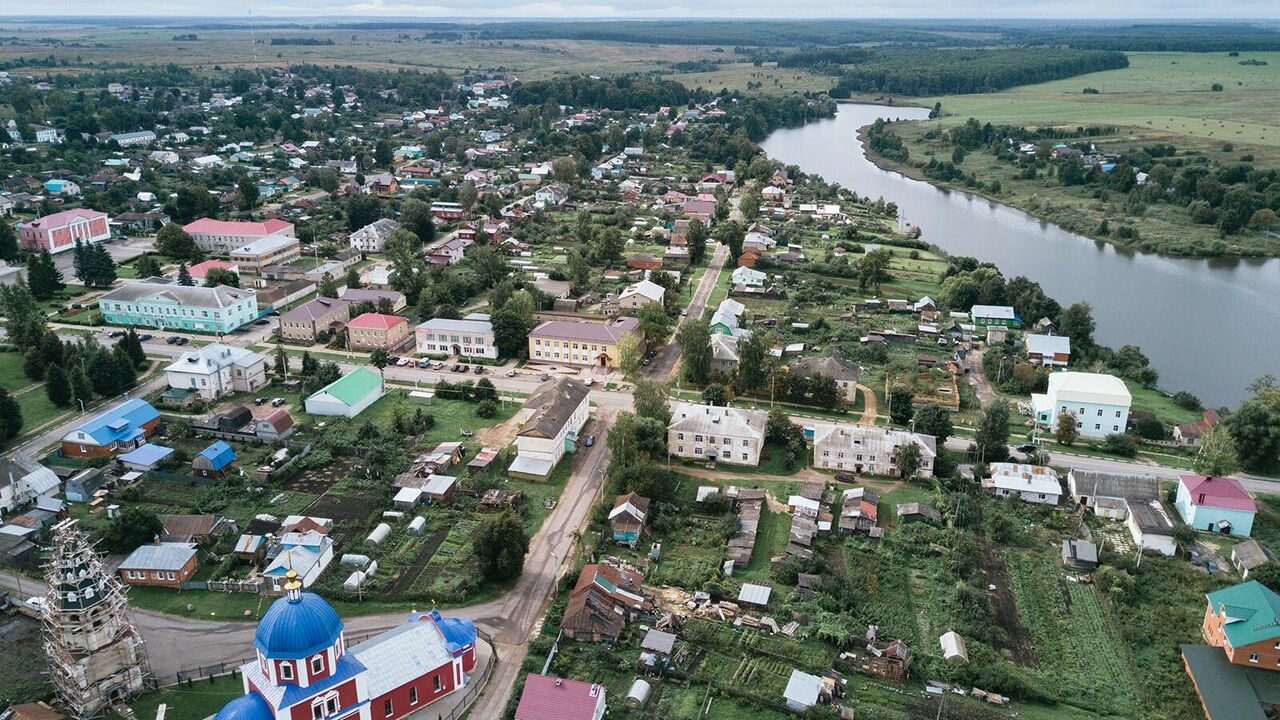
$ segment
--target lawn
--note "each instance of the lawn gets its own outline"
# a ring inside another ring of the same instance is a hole
[[[479,404],[465,401],[435,398],[429,406],[409,400],[406,390],[391,390],[362,413],[354,422],[361,423],[368,421],[388,426],[397,406],[411,412],[419,407],[436,417],[432,428],[421,433],[421,443],[431,445],[449,441],[466,440],[461,431],[474,432],[482,428],[490,427],[503,423],[513,416],[520,406],[512,401],[500,403],[497,415],[492,418],[479,418],[476,413]]]
[[[757,66],[748,62],[721,65],[712,71],[675,74],[668,77],[691,88],[703,88],[715,92],[725,89],[732,92],[786,95],[828,90],[835,85],[836,78],[817,74],[799,68],[779,68],[773,63]]]
[[[139,720],[150,720],[157,717],[156,712],[161,704],[166,705],[165,720],[202,720],[216,713],[229,701],[244,693],[242,679],[237,675],[225,675],[219,677],[194,681],[188,685],[181,684],[157,690],[140,696],[127,704]]]
[[[771,510],[765,505],[761,510],[756,539],[749,564],[743,573],[735,573],[735,577],[745,582],[754,580],[769,581],[772,558],[781,554],[785,551],[789,541],[789,533],[792,517],[788,514]]]

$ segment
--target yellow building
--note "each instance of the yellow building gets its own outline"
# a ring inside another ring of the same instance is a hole
[[[638,319],[625,317],[608,322],[553,320],[543,322],[529,333],[529,356],[532,361],[590,366],[613,367],[618,363],[618,343],[626,335],[637,331]]]

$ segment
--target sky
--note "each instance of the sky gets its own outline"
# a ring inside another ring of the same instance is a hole
[[[22,16],[105,16],[245,17],[250,11],[256,17],[284,17],[304,20],[321,16],[442,18],[669,18],[690,17],[765,18],[955,18],[960,13],[964,18],[1113,19],[1247,19],[1280,17],[1280,3],[1275,0],[1073,0],[985,0],[963,3],[963,8],[953,0],[870,0],[862,3],[845,0],[650,0],[641,4],[632,0],[293,0],[233,0],[215,3],[192,3],[167,0],[51,0],[39,3],[0,0],[0,18]]]

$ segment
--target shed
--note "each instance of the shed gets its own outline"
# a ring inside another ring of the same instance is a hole
[[[248,534],[242,534],[237,541],[234,552],[239,560],[255,564],[263,560],[268,544],[267,539],[264,535]]]
[[[738,598],[739,603],[763,608],[768,605],[772,589],[770,586],[748,583],[744,583],[741,588]]]
[[[385,523],[379,523],[367,538],[367,542],[377,545],[384,541],[387,538],[391,531],[391,527]]]
[[[152,470],[165,461],[174,451],[173,449],[152,443],[146,443],[136,449],[118,457],[119,462],[129,469],[143,472]]]
[[[217,417],[217,426],[219,431],[226,432],[233,432],[238,431],[254,422],[252,413],[247,406],[237,406]]]
[[[1251,538],[1239,543],[1233,547],[1231,554],[1231,562],[1241,574],[1242,578],[1247,579],[1251,570],[1263,565],[1274,562],[1276,558],[1272,552],[1256,540]]]
[[[1067,538],[1062,542],[1062,558],[1064,565],[1080,569],[1090,570],[1096,568],[1098,564],[1097,546],[1090,541]]]
[[[370,563],[370,559],[367,555],[347,553],[349,554],[343,554],[340,559],[340,564],[353,566],[361,568],[367,567]]]
[[[195,473],[202,477],[220,478],[226,475],[235,459],[235,453],[232,447],[226,442],[222,440],[217,440],[199,453],[192,461],[192,467]]]
[[[398,507],[407,508],[415,506],[420,500],[422,492],[420,489],[406,487],[399,490],[393,499],[393,504]]]
[[[641,647],[646,650],[652,651],[664,655],[671,655],[677,637],[674,634],[660,630],[654,629],[650,629],[643,638]]]
[[[787,707],[796,712],[803,712],[817,704],[821,693],[823,682],[821,677],[793,669],[783,694]]]
[[[642,679],[636,679],[632,684],[628,692],[626,700],[628,707],[635,709],[643,708],[648,702],[651,692],[651,687],[649,683]]]
[[[473,472],[481,472],[487,469],[492,462],[496,459],[500,451],[498,448],[489,447],[485,447],[478,451],[471,461],[467,465],[468,469]]]
[[[940,644],[945,660],[949,663],[958,663],[962,662],[967,664],[969,660],[966,647],[963,638],[954,631],[949,631],[939,637]]]
[[[435,392],[430,390],[415,390],[410,392],[408,396],[410,401],[421,404],[430,405],[434,400],[435,396]]]
[[[432,474],[421,491],[423,497],[429,502],[442,502],[451,499],[457,486],[457,478],[449,476]]]
[[[408,527],[408,531],[415,534],[421,534],[426,522],[424,517],[420,516],[416,516],[410,523]]]

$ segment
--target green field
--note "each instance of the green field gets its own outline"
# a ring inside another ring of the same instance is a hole
[[[667,77],[691,88],[702,88],[715,92],[725,89],[742,92],[759,92],[767,94],[785,94],[826,91],[835,85],[835,78],[795,68],[779,68],[774,64],[759,66],[747,62],[722,65],[713,71],[674,74]]]

